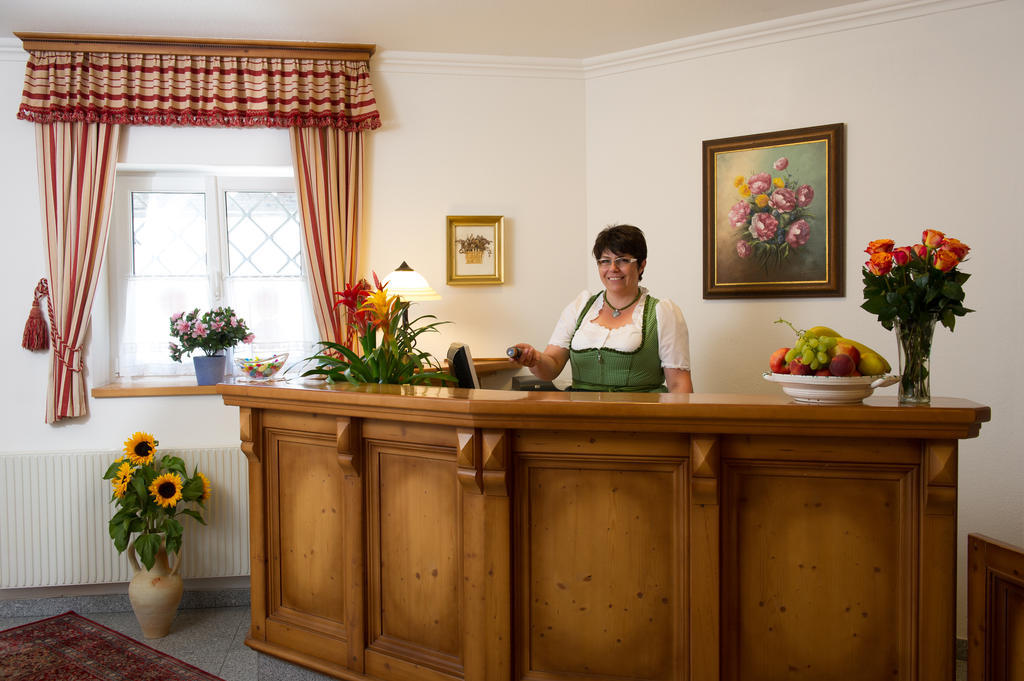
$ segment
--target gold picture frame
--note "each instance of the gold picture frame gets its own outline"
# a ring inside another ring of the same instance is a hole
[[[504,283],[503,252],[503,216],[447,216],[447,285],[492,285]]]

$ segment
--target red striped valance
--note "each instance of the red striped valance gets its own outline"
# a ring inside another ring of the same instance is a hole
[[[273,56],[92,52],[88,51],[30,50],[19,118],[38,123],[77,121],[140,125],[176,125],[234,127],[335,127],[346,131],[369,130],[381,127],[367,61]]]

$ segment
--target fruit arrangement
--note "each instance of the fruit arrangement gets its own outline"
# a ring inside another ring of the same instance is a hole
[[[777,349],[769,358],[769,368],[774,373],[802,375],[851,377],[881,375],[891,370],[890,364],[880,354],[863,344],[842,336],[839,332],[824,326],[816,326],[806,330],[798,330],[788,321],[780,319],[774,323],[783,323],[790,327],[798,337],[793,347]]]

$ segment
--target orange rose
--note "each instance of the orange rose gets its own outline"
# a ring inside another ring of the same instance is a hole
[[[870,242],[865,250],[870,256],[878,253],[886,253],[891,252],[894,246],[894,241],[890,239],[879,239]]]
[[[943,272],[947,272],[956,266],[961,260],[953,251],[944,249],[939,249],[934,252],[934,257],[933,266],[937,269]]]
[[[926,259],[927,255],[927,247],[923,244],[915,244],[911,247],[912,251],[922,259]]]
[[[953,252],[959,260],[963,260],[969,252],[970,247],[956,239],[952,238],[946,238],[942,240],[941,248]]]
[[[891,253],[883,251],[884,252],[877,252],[872,254],[870,260],[865,265],[871,273],[881,276],[889,273],[893,265],[893,257]]]
[[[910,262],[912,250],[910,246],[905,246],[896,248],[891,252],[892,254],[895,265],[902,266],[906,265]]]
[[[944,238],[944,233],[937,230],[927,229],[922,232],[922,244],[931,249],[939,247],[941,245]]]

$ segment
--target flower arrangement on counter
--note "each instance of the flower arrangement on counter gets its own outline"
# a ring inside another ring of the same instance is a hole
[[[236,315],[231,307],[218,307],[201,314],[198,308],[188,312],[178,312],[170,316],[170,335],[178,341],[169,343],[170,357],[179,363],[185,355],[201,349],[206,356],[212,356],[241,343],[250,344],[254,341],[254,334],[250,333],[244,320]]]
[[[103,476],[103,480],[110,480],[113,489],[112,500],[118,509],[109,522],[109,533],[119,553],[124,552],[135,535],[134,544],[135,551],[147,569],[152,569],[162,542],[169,553],[179,553],[182,541],[183,527],[177,516],[187,515],[206,525],[200,512],[187,506],[194,505],[203,509],[211,494],[211,484],[204,474],[194,469],[190,476],[187,472],[183,460],[178,457],[157,455],[158,442],[150,433],[136,432],[124,443],[123,455],[112,463]]]
[[[970,275],[957,269],[970,251],[969,246],[932,228],[922,231],[921,243],[897,247],[892,239],[879,239],[870,242],[865,250],[869,257],[862,270],[865,300],[861,307],[876,316],[884,328],[895,331],[898,344],[900,369],[899,400],[901,404],[928,404],[930,400],[930,358],[936,321],[953,332],[956,319],[974,311],[963,306],[965,295],[963,287]]]
[[[731,226],[737,229],[736,253],[739,258],[755,257],[766,270],[776,267],[806,244],[812,235],[811,221],[814,216],[808,209],[814,198],[814,188],[808,184],[800,184],[788,171],[789,159],[781,156],[773,164],[774,175],[768,172],[758,172],[746,177],[739,175],[734,178],[733,183],[742,199],[731,207],[728,216]]]
[[[418,338],[424,333],[437,331],[437,326],[448,322],[423,323],[424,320],[435,319],[434,315],[422,315],[409,322],[407,312],[410,303],[402,301],[398,295],[390,296],[374,272],[375,291],[364,278],[335,294],[337,300],[334,306],[344,308],[348,324],[356,334],[360,355],[343,344],[326,341],[320,341],[321,351],[309,359],[316,362],[316,366],[306,371],[303,376],[320,375],[333,382],[344,380],[355,384],[368,383],[391,384],[421,384],[435,382],[456,382],[454,377],[442,371],[437,361],[429,354],[417,348]]]
[[[955,325],[955,319],[973,311],[963,306],[965,296],[963,285],[971,275],[958,270],[971,248],[957,239],[946,237],[942,231],[927,229],[922,232],[921,243],[897,247],[892,239],[879,239],[870,242],[865,250],[870,256],[862,269],[865,301],[860,307],[875,315],[884,328],[891,330],[897,321],[922,323],[933,318],[952,331]]]

